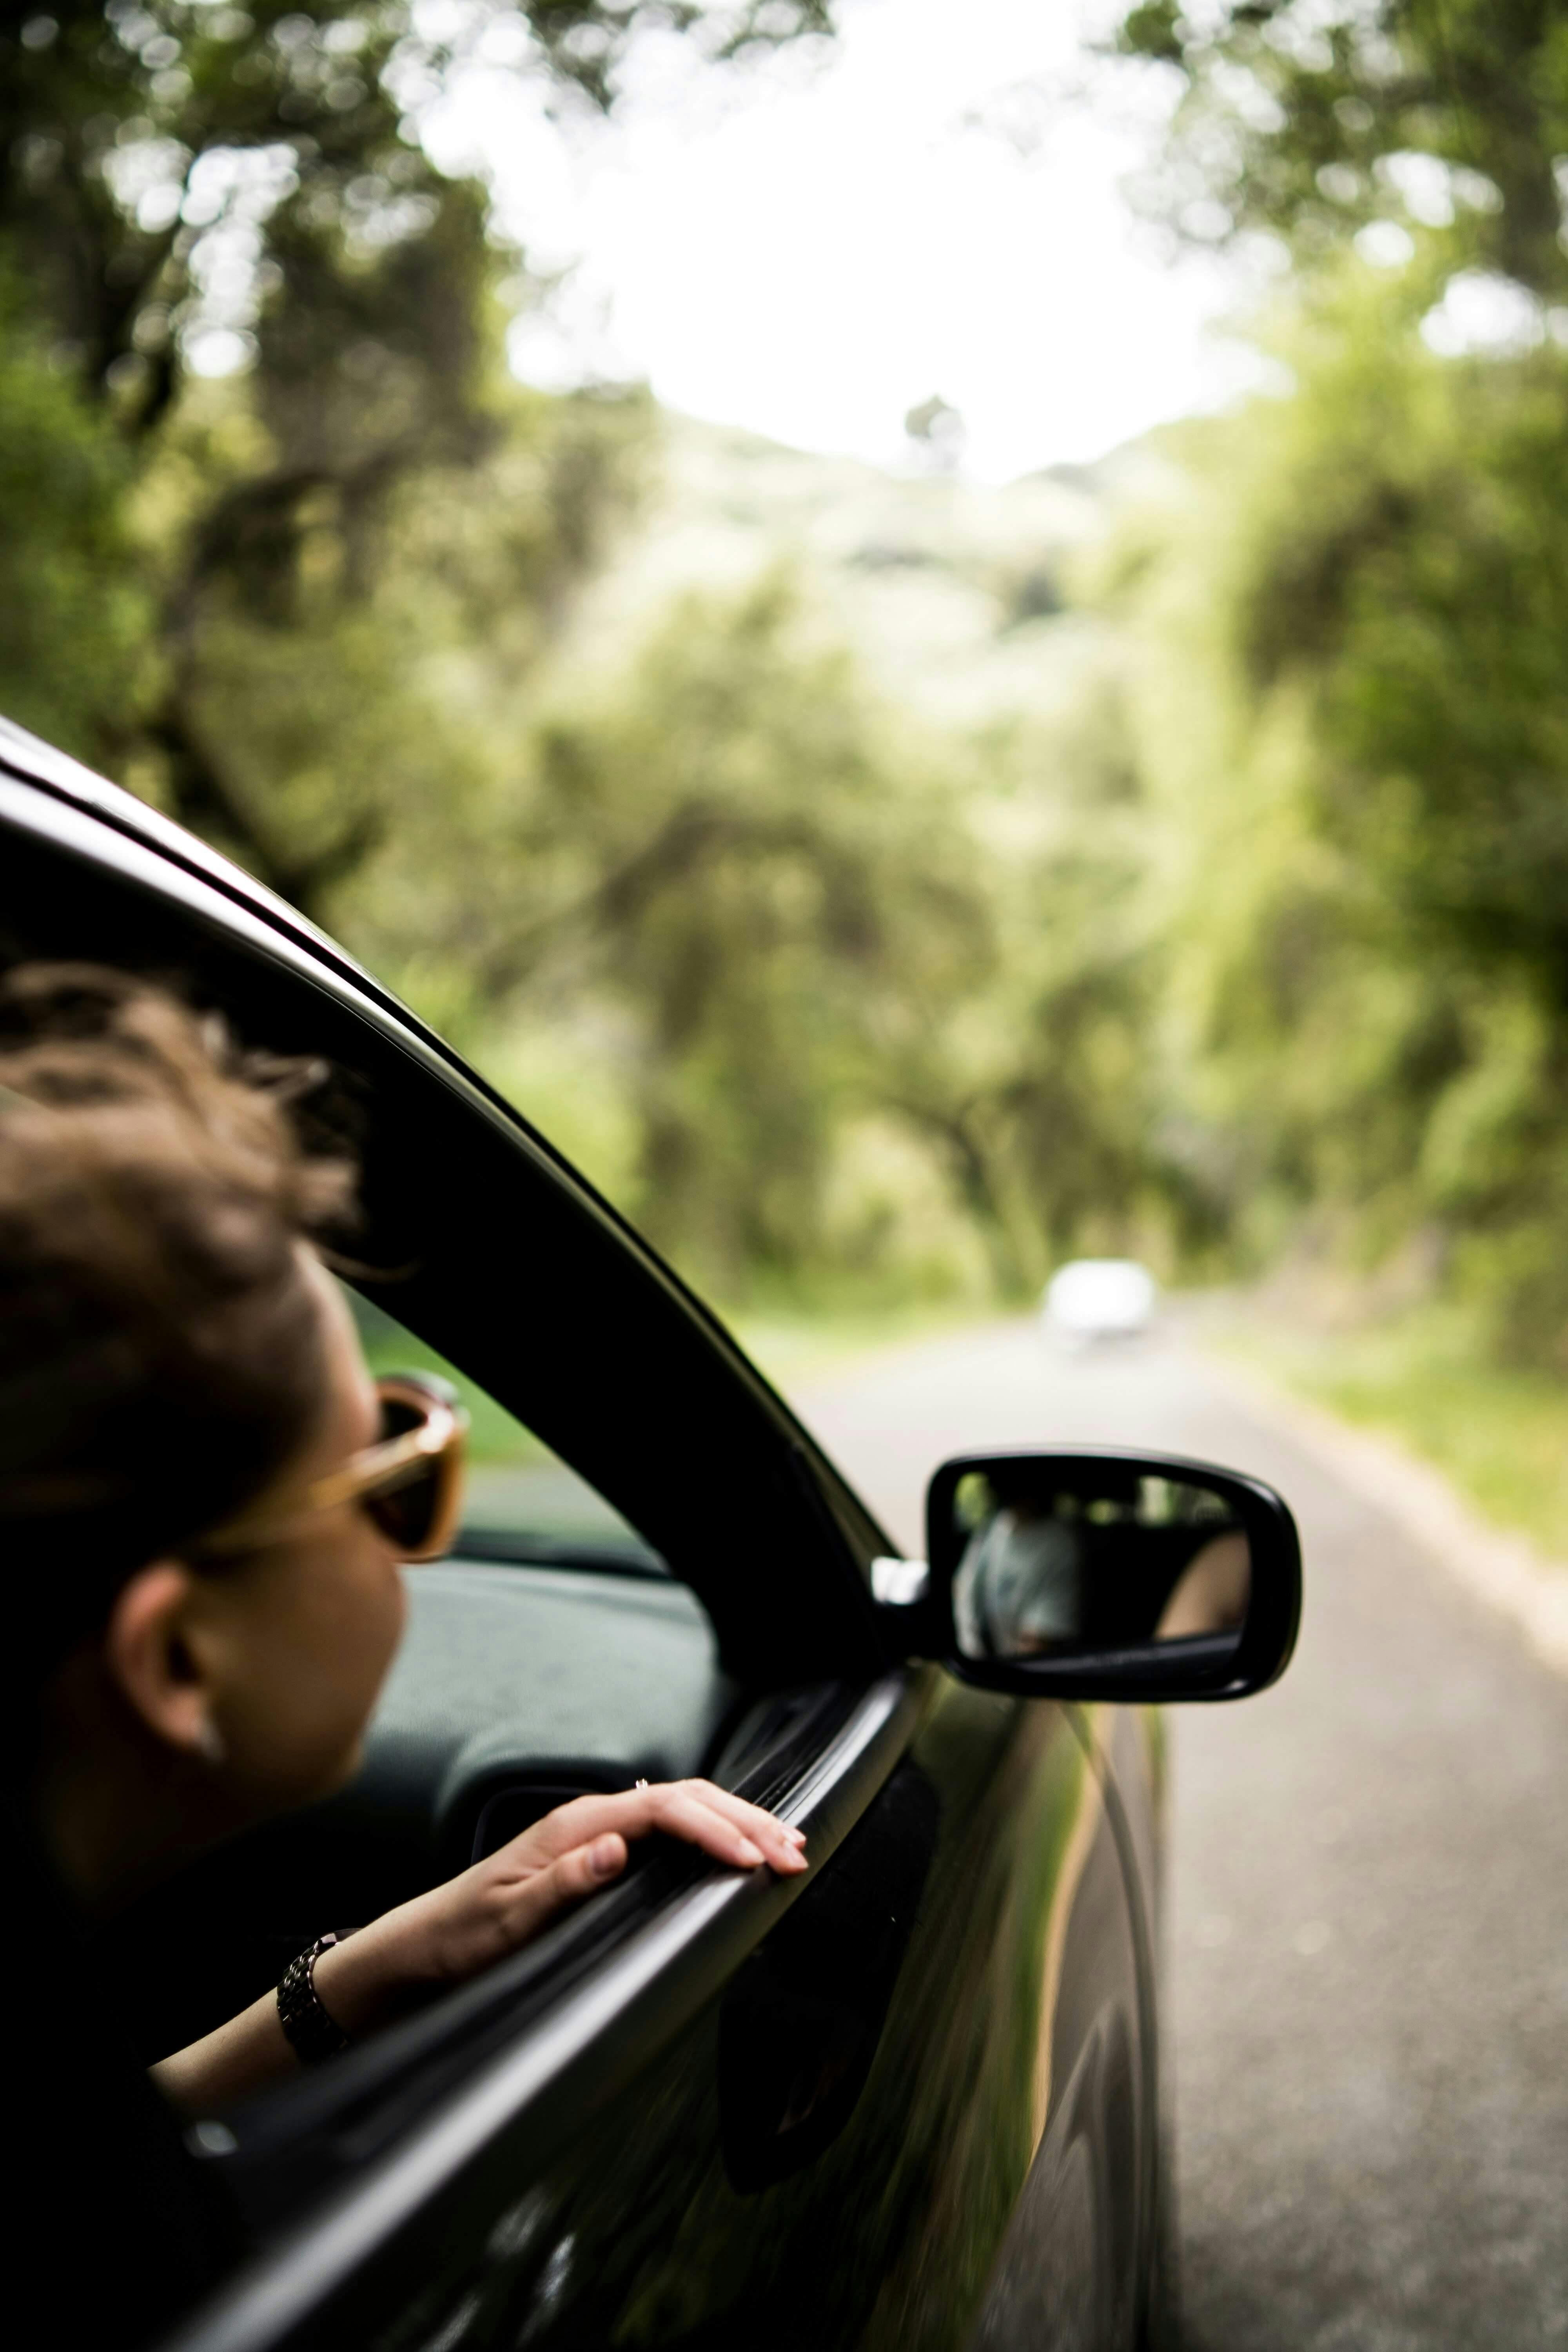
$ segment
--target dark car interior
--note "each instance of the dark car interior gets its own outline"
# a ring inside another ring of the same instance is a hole
[[[482,1525],[457,1560],[410,1571],[410,1629],[368,1736],[363,1770],[343,1794],[222,1849],[121,1916],[101,1937],[135,2042],[149,2060],[204,2032],[270,1988],[288,1960],[327,1927],[348,1928],[466,1866],[573,1794],[702,1772],[763,1796],[784,1762],[880,1662],[862,1561],[887,1542],[749,1368],[740,1380],[703,1313],[536,1138],[331,990],[259,935],[254,952],[152,890],[144,897],[47,845],[16,843],[7,898],[27,914],[0,935],[0,960],[94,958],[174,979],[195,1003],[219,1006],[244,1041],[324,1058],[331,1071],[310,1112],[327,1146],[350,1144],[363,1169],[363,1220],[350,1237],[358,1289],[492,1396],[604,1502],[621,1536],[605,1544]],[[689,1860],[639,1853],[644,1874],[679,1875]],[[636,1895],[630,1884],[592,1907],[608,1920]]]

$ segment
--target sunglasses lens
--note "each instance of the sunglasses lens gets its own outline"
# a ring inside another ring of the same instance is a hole
[[[426,1416],[423,1404],[405,1396],[384,1391],[379,1399],[381,1414],[380,1443],[389,1443],[422,1425]]]
[[[421,1549],[428,1542],[441,1498],[442,1476],[440,1464],[433,1463],[393,1490],[363,1497],[363,1507],[376,1526],[395,1547],[408,1554]]]
[[[422,1550],[428,1543],[444,1498],[447,1478],[446,1464],[437,1457],[388,1490],[362,1496],[362,1507],[393,1546],[409,1555]],[[384,1391],[382,1398],[382,1442],[392,1441],[422,1425],[426,1416],[423,1403]]]

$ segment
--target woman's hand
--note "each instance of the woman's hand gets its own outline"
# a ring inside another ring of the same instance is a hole
[[[746,1870],[765,1864],[784,1875],[805,1871],[804,1835],[759,1809],[704,1780],[689,1780],[577,1799],[553,1811],[496,1853],[445,1884],[389,1912],[320,1956],[312,1976],[319,1999],[351,2039],[403,2012],[434,1990],[463,1981],[530,1940],[555,1917],[615,1880],[626,1867],[628,1842],[658,1831],[696,1846],[721,1864]]]
[[[546,1816],[498,1852],[455,1878],[384,1915],[320,1955],[312,1969],[315,1991],[331,2017],[352,2040],[405,2013],[433,1992],[466,1979],[528,1941],[563,1912],[615,1880],[626,1866],[628,1841],[659,1831],[692,1844],[723,1864],[745,1870],[765,1864],[785,1875],[806,1870],[804,1834],[709,1782],[689,1780],[575,1800]],[[274,1994],[268,1993],[238,2016],[152,2068],[153,2079],[176,2108],[191,2116],[254,2092],[300,2063],[281,2028]]]

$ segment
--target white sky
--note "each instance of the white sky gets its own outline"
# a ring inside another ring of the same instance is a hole
[[[1139,154],[1139,133],[1098,108],[1013,97],[1004,113],[1025,135],[1010,139],[994,121],[1003,93],[1073,71],[1084,0],[843,0],[839,41],[814,57],[792,52],[727,75],[701,69],[673,37],[645,42],[613,122],[550,121],[539,87],[501,68],[472,73],[447,101],[432,142],[439,153],[476,148],[496,176],[502,211],[539,268],[573,267],[552,318],[517,331],[512,360],[522,376],[556,387],[592,374],[647,378],[665,404],[805,447],[900,463],[906,410],[935,392],[960,408],[968,429],[965,471],[997,481],[1054,461],[1089,458],[1160,419],[1218,404],[1256,376],[1256,362],[1207,330],[1237,288],[1212,261],[1174,262],[1132,218],[1117,185]],[[965,120],[989,105],[993,128]]]

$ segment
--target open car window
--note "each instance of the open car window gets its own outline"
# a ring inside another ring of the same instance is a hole
[[[101,1937],[103,1967],[121,1990],[132,2045],[149,2063],[202,2036],[275,1985],[284,1967],[326,1928],[362,1925],[459,1872],[573,1796],[701,1772],[735,1710],[737,1693],[719,1664],[712,1624],[696,1593],[597,1490],[467,1374],[396,1318],[343,1285],[372,1371],[433,1370],[453,1384],[469,1413],[471,1467],[467,1518],[450,1559],[405,1570],[408,1613],[405,1635],[365,1733],[361,1767],[350,1786],[302,1811],[271,1819],[216,1847],[131,1904]],[[297,2123],[285,2122],[279,2145],[288,2147]],[[291,2105],[288,2084],[272,2095]]]
[[[385,1310],[345,1283],[342,1286],[353,1315],[367,1361],[375,1374],[416,1369],[437,1371],[456,1388],[470,1417],[463,1517],[455,1551],[462,1559],[611,1571],[667,1579],[670,1572],[662,1556],[581,1475],[479,1385]]]

